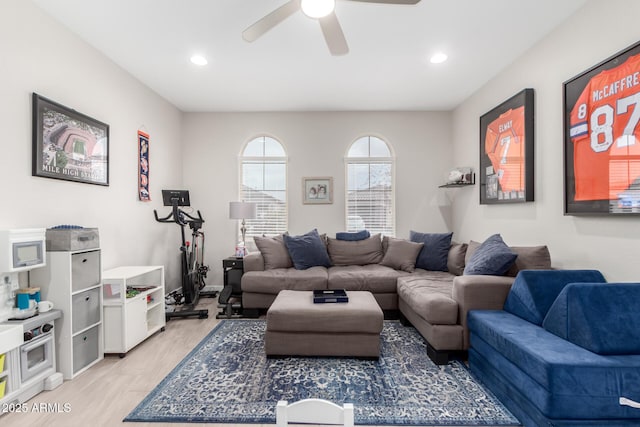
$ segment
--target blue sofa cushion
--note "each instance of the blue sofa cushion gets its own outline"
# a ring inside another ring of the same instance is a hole
[[[287,234],[283,235],[284,242],[294,265],[295,269],[300,270],[304,270],[316,266],[321,266],[328,267],[332,265],[325,245],[322,241],[316,229],[300,236],[291,236]]]
[[[336,232],[336,240],[351,241],[357,241],[364,240],[370,237],[370,233],[367,229],[355,232]]]
[[[635,419],[639,417],[638,411],[619,405],[618,400],[620,396],[636,400],[640,395],[640,355],[599,355],[563,339],[523,319],[504,311],[477,310],[469,312],[468,319],[471,341],[469,359],[472,372],[474,372],[472,353],[477,351],[491,366],[491,376],[497,375],[508,381],[508,387],[518,390],[530,400],[546,417],[554,419]]]
[[[515,262],[517,256],[504,242],[502,238],[499,234],[494,234],[488,238],[478,247],[470,258],[465,267],[463,275],[496,275],[500,276],[505,274]]]
[[[576,282],[606,282],[600,271],[594,270],[523,270],[518,273],[510,290],[504,305],[504,310],[537,325],[541,325],[549,309],[562,289],[569,283]]]
[[[421,233],[410,230],[410,241],[418,243],[423,243],[424,245],[417,257],[415,267],[431,271],[448,271],[447,262],[453,233]]]
[[[542,324],[546,330],[558,336],[595,353],[604,355],[625,354],[640,354],[640,283],[612,283],[604,285],[600,283],[573,283],[567,285],[560,293],[548,312]]]

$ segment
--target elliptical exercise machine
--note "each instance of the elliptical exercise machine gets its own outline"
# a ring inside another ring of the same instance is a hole
[[[185,190],[162,190],[164,206],[171,206],[172,210],[166,217],[160,218],[154,209],[154,214],[156,221],[164,223],[175,223],[180,226],[182,242],[180,247],[181,255],[181,263],[182,293],[173,294],[175,305],[183,305],[182,309],[164,313],[167,321],[175,317],[186,317],[197,316],[201,319],[208,317],[208,309],[195,309],[202,291],[205,286],[204,280],[210,267],[203,265],[204,251],[204,234],[201,230],[204,220],[198,210],[196,218],[178,207],[180,206],[190,206],[189,192]],[[192,242],[186,240],[185,229],[187,225],[192,231]]]

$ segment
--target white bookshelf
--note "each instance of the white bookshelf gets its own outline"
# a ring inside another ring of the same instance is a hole
[[[155,333],[165,329],[165,301],[164,266],[124,266],[104,271],[102,275],[103,285],[104,353],[117,353],[122,357],[134,347]]]

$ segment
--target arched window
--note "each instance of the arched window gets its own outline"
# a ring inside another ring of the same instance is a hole
[[[346,194],[346,231],[357,231],[366,229],[372,233],[381,233],[388,236],[395,236],[394,158],[390,146],[380,138],[373,136],[366,136],[356,140],[350,147],[345,160],[347,189]]]
[[[255,249],[253,236],[282,234],[287,231],[288,223],[287,192],[287,158],[285,150],[282,144],[274,138],[266,136],[260,136],[248,142],[242,152],[240,159],[241,184],[239,198],[244,201],[257,203],[257,214],[255,219],[246,220],[246,246],[251,250]]]

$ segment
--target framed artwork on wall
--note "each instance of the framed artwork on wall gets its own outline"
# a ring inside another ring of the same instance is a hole
[[[33,120],[32,124],[33,130],[32,176],[44,177],[107,186],[109,185],[109,125],[101,122],[34,93],[32,99]]]
[[[480,117],[480,204],[502,204],[534,201],[534,90],[528,87]]]
[[[305,204],[333,204],[333,177],[304,177],[302,180],[303,202]]]
[[[640,42],[633,45],[567,81],[563,85],[564,123],[564,215],[640,215]]]

